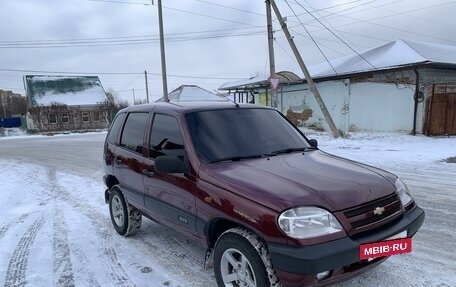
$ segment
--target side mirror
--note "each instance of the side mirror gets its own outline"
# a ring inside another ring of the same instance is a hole
[[[315,139],[310,139],[309,142],[312,147],[317,148],[318,148],[318,141]]]
[[[182,160],[179,157],[175,156],[170,156],[164,155],[166,156],[160,156],[155,159],[155,168],[158,172],[169,173],[184,173],[186,169],[184,164]]]

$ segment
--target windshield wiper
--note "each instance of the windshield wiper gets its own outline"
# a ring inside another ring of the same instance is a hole
[[[235,156],[222,158],[213,160],[208,163],[213,163],[227,161],[238,161],[246,159],[260,158],[264,156],[261,155],[250,155],[246,156]]]
[[[286,154],[294,152],[303,151],[311,150],[315,150],[315,148],[313,147],[296,147],[294,148],[289,148],[273,151],[272,154]]]

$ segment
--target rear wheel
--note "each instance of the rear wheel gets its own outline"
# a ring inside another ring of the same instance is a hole
[[[125,236],[129,236],[137,233],[141,225],[142,220],[142,216],[140,212],[134,207],[127,202],[117,186],[113,186],[111,190],[109,198],[109,207],[111,219],[113,225],[116,231],[121,235]]]
[[[219,287],[253,287],[276,286],[280,285],[271,265],[267,250],[264,245],[257,236],[246,230],[239,228],[233,228],[222,234],[215,245],[214,256],[214,268],[216,280]]]

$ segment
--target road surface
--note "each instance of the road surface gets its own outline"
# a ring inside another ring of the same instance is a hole
[[[204,250],[194,242],[166,228],[146,219],[137,235],[127,238],[117,235],[111,225],[108,208],[103,199],[104,186],[102,182],[102,152],[105,133],[93,133],[47,137],[36,136],[0,139],[0,175],[3,179],[0,218],[0,286],[87,286],[216,286],[212,270],[203,270]],[[425,224],[413,240],[413,253],[393,257],[375,269],[349,281],[336,285],[340,287],[357,286],[432,286],[445,287],[456,286],[456,255],[455,249],[456,227],[455,164],[442,169],[439,164],[429,164],[412,161],[390,162],[368,157],[370,147],[354,144],[352,148],[345,149],[328,145],[328,151],[374,164],[390,170],[402,177],[413,191],[416,201],[427,212]],[[367,152],[360,153],[365,147]]]

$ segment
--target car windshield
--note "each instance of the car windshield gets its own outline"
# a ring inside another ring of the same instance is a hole
[[[194,146],[199,157],[202,161],[211,162],[230,160],[234,161],[251,158],[256,158],[264,156],[271,156],[283,153],[288,153],[312,148],[298,131],[275,110],[258,108],[233,108],[234,109],[204,111],[191,113],[185,115]]]

